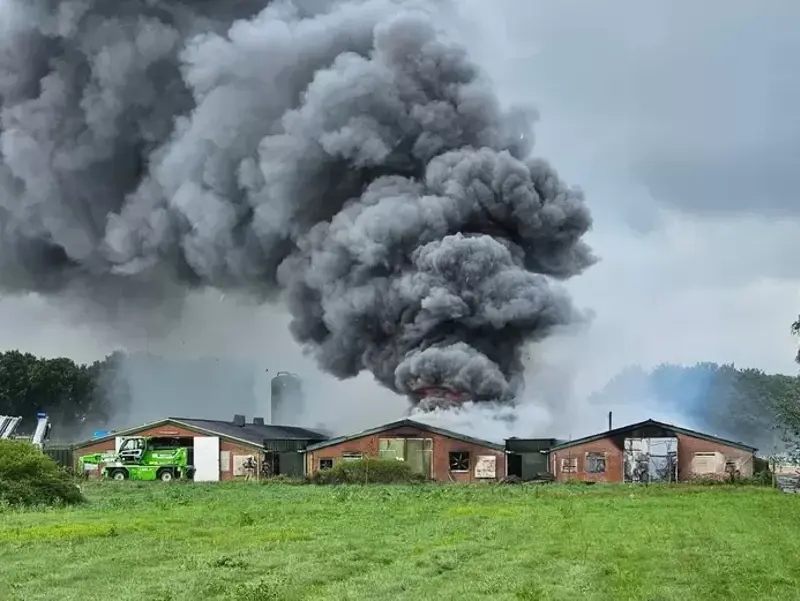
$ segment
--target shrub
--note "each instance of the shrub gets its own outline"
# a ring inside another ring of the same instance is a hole
[[[369,458],[353,461],[339,461],[333,468],[316,471],[310,475],[310,481],[315,484],[355,484],[378,483],[383,484],[424,482],[425,477],[412,471],[407,463],[395,460],[384,460]]]
[[[296,477],[283,474],[272,476],[260,479],[262,484],[295,484],[293,485],[308,484],[307,480],[302,477]]]
[[[0,439],[0,503],[15,506],[24,506],[74,504],[82,502],[84,498],[79,488],[67,471],[33,445],[26,441]]]
[[[772,473],[763,471],[754,474],[753,476],[731,478],[730,474],[713,474],[697,475],[690,477],[689,481],[691,484],[707,486],[724,485],[755,486],[772,486]]]

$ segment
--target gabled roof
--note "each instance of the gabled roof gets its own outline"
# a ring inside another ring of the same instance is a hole
[[[304,450],[309,451],[320,449],[372,435],[403,427],[411,427],[419,430],[436,434],[449,438],[501,451],[505,450],[504,445],[484,440],[474,438],[455,432],[443,429],[409,419],[402,419],[353,434],[334,438],[310,445]]]
[[[325,434],[303,428],[290,426],[247,424],[243,426],[238,426],[231,422],[219,420],[211,420],[175,417],[171,417],[114,432],[104,436],[81,442],[75,445],[78,448],[114,439],[119,436],[134,436],[139,432],[161,426],[170,425],[181,427],[207,435],[218,436],[236,442],[240,442],[253,446],[262,447],[265,439],[278,440],[308,440],[319,441],[327,439]]]
[[[548,450],[555,451],[587,443],[605,439],[617,436],[633,430],[649,426],[654,427],[658,427],[688,436],[721,444],[754,453],[757,449],[754,447],[735,441],[728,440],[711,435],[683,428],[670,424],[650,419],[644,421],[628,425],[589,436],[561,443],[554,446]]]

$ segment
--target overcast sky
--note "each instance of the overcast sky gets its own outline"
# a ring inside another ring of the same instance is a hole
[[[486,67],[507,103],[533,103],[540,111],[537,153],[551,160],[565,178],[584,189],[596,219],[591,241],[602,261],[569,284],[579,305],[595,313],[590,329],[532,352],[531,362],[547,365],[563,381],[581,381],[585,389],[600,384],[625,365],[709,360],[793,374],[795,345],[788,328],[800,309],[798,250],[800,246],[800,169],[794,169],[800,153],[800,28],[800,3],[724,1],[648,3],[628,1],[459,0],[464,22],[460,29],[478,61]],[[254,357],[272,372],[282,369],[300,370],[317,392],[315,405],[327,409],[321,420],[355,412],[358,426],[401,415],[406,404],[364,378],[341,384],[317,374],[284,329],[288,318],[277,310],[242,307],[236,300],[209,294],[193,302],[174,336],[146,343],[131,336],[73,327],[67,315],[35,298],[0,299],[1,346],[89,361],[118,345],[164,351]]]

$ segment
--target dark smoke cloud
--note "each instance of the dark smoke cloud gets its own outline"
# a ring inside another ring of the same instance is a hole
[[[78,294],[115,313],[148,303],[161,307],[181,290],[205,286],[243,290],[266,297],[282,292],[294,317],[290,329],[328,372],[346,378],[368,368],[385,386],[405,394],[420,385],[442,385],[464,390],[477,400],[511,397],[520,384],[521,346],[578,317],[567,296],[549,281],[578,274],[595,260],[582,238],[592,223],[581,193],[565,185],[544,161],[530,157],[533,114],[522,110],[505,111],[465,52],[435,29],[428,2],[395,0],[265,2],[91,1],[4,0],[0,56],[0,228],[0,286],[7,291]]]

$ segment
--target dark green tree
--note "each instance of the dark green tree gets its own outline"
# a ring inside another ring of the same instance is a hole
[[[774,447],[784,447],[787,442],[788,423],[797,424],[793,431],[800,431],[800,410],[791,400],[800,398],[800,378],[779,374],[769,374],[757,369],[742,369],[730,364],[699,363],[693,366],[667,364],[659,366],[649,372],[639,368],[629,368],[612,380],[606,388],[595,395],[594,402],[613,408],[614,403],[641,406],[643,417],[648,409],[657,414],[671,414],[683,425],[757,446],[762,452],[771,453]],[[793,422],[788,421],[794,414],[798,419]]]
[[[48,413],[54,424],[53,433],[55,437],[75,438],[86,435],[92,430],[107,424],[114,409],[129,402],[129,395],[124,378],[119,377],[125,356],[118,351],[89,365],[78,364],[68,358],[54,358],[48,359],[17,351],[0,352],[0,414],[20,416],[29,427],[35,422],[36,413],[40,411]]]

